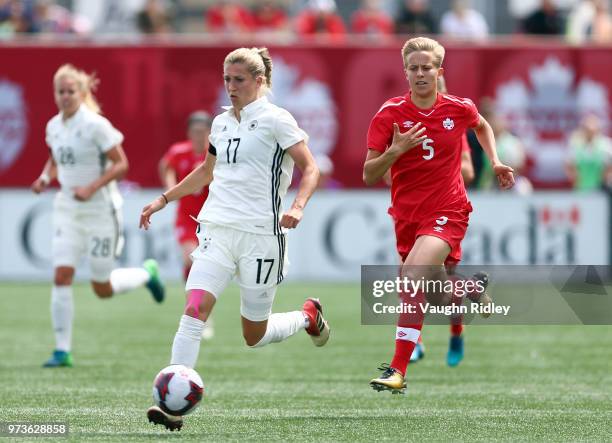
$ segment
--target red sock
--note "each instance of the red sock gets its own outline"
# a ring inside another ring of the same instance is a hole
[[[400,294],[400,298],[404,304],[409,304],[415,307],[415,313],[400,313],[396,330],[395,353],[390,365],[393,368],[405,375],[407,366],[420,334],[422,328],[424,315],[419,306],[419,302],[423,302],[424,298],[423,293],[419,292],[415,297],[411,297],[405,294]]]
[[[453,324],[451,319],[450,330],[450,332],[451,336],[459,336],[462,334],[463,330],[463,326],[460,319],[459,324]]]
[[[459,314],[455,315],[450,315],[450,332],[451,336],[458,336],[462,334],[463,330],[463,314]],[[464,297],[453,294],[451,297],[451,305],[458,308],[462,305]],[[460,279],[455,276],[451,275],[448,280],[455,281]]]

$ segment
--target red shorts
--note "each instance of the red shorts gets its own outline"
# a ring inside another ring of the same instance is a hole
[[[417,238],[422,235],[429,235],[441,238],[450,246],[451,250],[446,260],[445,264],[457,264],[461,259],[461,242],[465,236],[468,227],[469,217],[472,208],[470,204],[464,210],[439,210],[421,218],[420,222],[410,222],[393,217],[395,228],[397,248],[399,254],[404,261],[415,243]]]
[[[177,213],[177,216],[175,224],[175,231],[179,244],[183,244],[188,242],[197,244],[198,240],[196,234],[198,223],[190,217],[181,213]]]

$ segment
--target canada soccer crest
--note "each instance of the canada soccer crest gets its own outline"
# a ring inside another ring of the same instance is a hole
[[[454,122],[451,118],[447,118],[442,122],[444,129],[448,130],[452,130],[454,127]]]

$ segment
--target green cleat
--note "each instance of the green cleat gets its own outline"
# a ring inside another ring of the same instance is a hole
[[[58,350],[54,350],[52,355],[43,365],[44,368],[67,367],[73,367],[73,360],[71,352],[69,352]]]
[[[155,301],[159,303],[163,302],[165,295],[165,289],[163,284],[159,276],[159,267],[157,262],[153,259],[147,259],[143,264],[143,268],[148,272],[150,276],[149,280],[146,285]]]

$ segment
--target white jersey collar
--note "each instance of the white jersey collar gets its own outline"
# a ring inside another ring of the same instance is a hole
[[[261,97],[248,104],[241,110],[241,114],[244,116],[255,111],[269,103],[268,97],[264,95]],[[233,106],[222,106],[222,109],[233,112]]]
[[[79,107],[79,109],[75,112],[76,113],[67,119],[68,120],[63,120],[63,116],[61,111],[60,110],[59,117],[60,115],[60,120],[66,127],[70,127],[75,125],[80,121],[82,116],[86,111],[85,112],[85,107],[86,105],[82,103]]]

